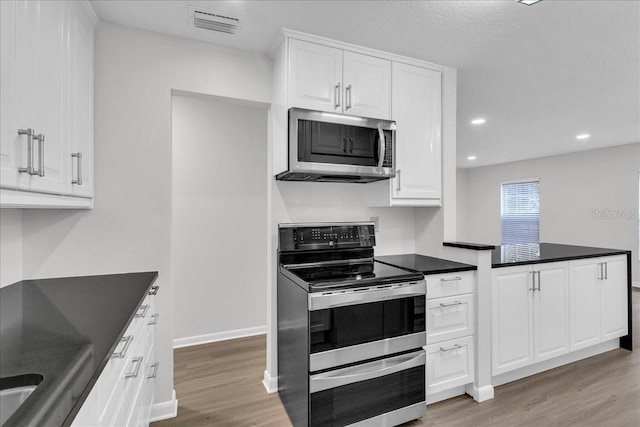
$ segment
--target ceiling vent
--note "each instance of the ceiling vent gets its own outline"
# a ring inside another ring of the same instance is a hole
[[[236,16],[227,13],[201,9],[201,8],[190,7],[189,10],[191,21],[195,27],[208,30],[221,32],[225,33],[234,34],[240,29],[240,18]]]

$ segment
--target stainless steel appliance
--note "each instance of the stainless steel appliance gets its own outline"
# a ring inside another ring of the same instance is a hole
[[[421,348],[426,345],[425,320],[426,283],[421,273],[410,272],[374,261],[375,232],[373,223],[280,224],[279,229],[278,315],[278,376],[279,394],[294,426],[328,426],[361,425],[393,426],[421,417],[426,413],[425,392],[425,351]]]
[[[288,170],[275,176],[278,180],[303,181],[353,182],[364,183],[395,177],[395,121],[365,118],[340,114],[292,108],[289,112],[289,147]]]

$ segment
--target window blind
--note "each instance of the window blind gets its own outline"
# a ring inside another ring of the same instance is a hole
[[[501,224],[502,244],[510,244],[539,243],[539,225],[540,221],[539,198],[539,181],[533,181],[531,182],[505,183],[501,185]]]

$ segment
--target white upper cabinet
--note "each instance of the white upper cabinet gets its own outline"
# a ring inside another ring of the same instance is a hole
[[[391,118],[391,61],[323,45],[295,39],[289,39],[289,50],[288,106],[308,109],[367,117],[386,119]]]
[[[2,49],[2,104],[0,144],[2,179],[0,183],[0,206],[5,207],[90,207],[93,194],[92,182],[93,154],[93,33],[96,19],[88,2],[62,1],[2,1],[2,36],[0,41]],[[77,178],[77,158],[70,155],[75,152],[83,152],[83,179],[79,180],[88,184],[81,190],[76,190],[72,181]]]
[[[357,116],[387,119],[391,117],[391,61],[360,54],[344,50],[343,57],[344,113]]]
[[[392,188],[392,198],[397,204],[412,203],[417,200],[439,204],[441,197],[441,72],[405,64],[393,62],[393,98],[392,102],[393,118],[397,124],[396,139],[396,159],[397,169]]]

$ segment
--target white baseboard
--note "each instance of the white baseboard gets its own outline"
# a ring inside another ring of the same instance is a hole
[[[498,375],[492,377],[492,385],[498,386],[549,370],[612,350],[619,348],[619,337],[590,347],[582,349],[551,359]]]
[[[638,288],[640,288],[640,282],[632,282],[632,286]]]
[[[276,393],[278,390],[277,377],[273,378],[271,376],[267,369],[264,372],[263,381],[263,385],[268,393]]]
[[[466,393],[473,397],[474,400],[478,402],[483,402],[494,398],[494,389],[493,385],[489,385],[481,387],[476,387],[472,384],[466,385]]]
[[[178,401],[176,397],[176,393],[173,389],[171,400],[163,402],[154,403],[151,410],[151,422],[159,421],[176,417],[178,410]]]
[[[267,326],[258,326],[260,327],[247,328],[202,335],[182,338],[173,339],[173,348],[180,348],[228,340],[253,336],[266,334]]]

